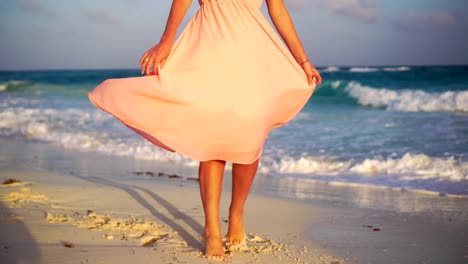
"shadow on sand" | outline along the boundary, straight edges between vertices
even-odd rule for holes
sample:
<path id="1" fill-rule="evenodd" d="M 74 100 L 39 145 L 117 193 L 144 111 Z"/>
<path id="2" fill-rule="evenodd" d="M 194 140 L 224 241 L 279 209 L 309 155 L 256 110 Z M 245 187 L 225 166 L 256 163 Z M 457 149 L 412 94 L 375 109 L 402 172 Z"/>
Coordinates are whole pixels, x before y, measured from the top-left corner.
<path id="1" fill-rule="evenodd" d="M 41 254 L 37 243 L 29 231 L 23 220 L 19 220 L 12 217 L 15 215 L 4 203 L 0 202 L 0 263 L 9 263 L 13 264 L 20 263 L 41 263 Z"/>
<path id="2" fill-rule="evenodd" d="M 151 203 L 154 202 L 165 208 L 174 219 L 178 219 L 184 221 L 189 226 L 198 234 L 203 234 L 204 227 L 192 218 L 174 206 L 169 202 L 160 196 L 150 190 L 137 186 L 119 183 L 111 181 L 98 177 L 86 177 L 72 173 L 71 175 L 80 179 L 97 184 L 113 187 L 124 191 L 130 195 L 136 201 L 150 212 L 155 217 L 169 226 L 175 231 L 188 243 L 188 245 L 198 250 L 202 251 L 204 248 L 203 244 L 187 230 L 167 216 L 157 210 Z M 142 192 L 151 197 L 153 201 L 145 199 L 138 191 Z"/>

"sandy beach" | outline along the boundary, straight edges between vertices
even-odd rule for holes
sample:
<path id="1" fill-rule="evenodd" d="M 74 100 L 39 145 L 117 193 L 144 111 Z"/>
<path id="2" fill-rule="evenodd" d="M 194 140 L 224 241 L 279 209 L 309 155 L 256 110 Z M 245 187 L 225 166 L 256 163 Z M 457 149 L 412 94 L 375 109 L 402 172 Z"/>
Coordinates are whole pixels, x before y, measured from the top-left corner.
<path id="1" fill-rule="evenodd" d="M 203 229 L 203 213 L 193 169 L 181 169 L 174 166 L 81 152 L 69 151 L 42 144 L 1 140 L 0 161 L 0 180 L 14 179 L 21 182 L 0 185 L 0 263 L 209 263 L 213 262 L 202 257 L 203 245 L 201 234 Z M 364 190 L 356 187 L 334 186 L 317 182 L 308 184 L 317 199 L 306 199 L 275 195 L 281 188 L 275 186 L 275 181 L 261 175 L 257 179 L 246 207 L 246 228 L 250 235 L 246 246 L 228 254 L 227 262 L 238 263 L 465 263 L 468 259 L 467 202 L 465 198 L 374 188 Z M 226 231 L 227 225 L 230 179 L 227 170 L 221 210 L 222 228 Z M 290 182 L 282 187 L 294 189 L 295 182 Z"/>

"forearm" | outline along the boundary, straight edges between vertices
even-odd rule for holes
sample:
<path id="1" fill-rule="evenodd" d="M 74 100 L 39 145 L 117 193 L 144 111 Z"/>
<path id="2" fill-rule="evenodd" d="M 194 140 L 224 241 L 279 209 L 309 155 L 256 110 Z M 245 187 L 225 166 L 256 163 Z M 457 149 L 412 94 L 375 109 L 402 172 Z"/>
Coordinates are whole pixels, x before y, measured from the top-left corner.
<path id="1" fill-rule="evenodd" d="M 304 62 L 307 58 L 306 53 L 301 43 L 296 31 L 292 20 L 283 2 L 284 1 L 276 1 L 268 6 L 268 11 L 270 15 L 272 21 L 276 28 L 278 32 L 281 36 L 288 47 L 290 51 L 298 63 Z"/>
<path id="2" fill-rule="evenodd" d="M 173 0 L 169 16 L 168 17 L 166 25 L 165 30 L 161 38 L 161 40 L 168 40 L 172 42 L 175 40 L 177 31 L 182 21 L 186 14 L 186 13 L 192 2 L 192 0 Z"/>

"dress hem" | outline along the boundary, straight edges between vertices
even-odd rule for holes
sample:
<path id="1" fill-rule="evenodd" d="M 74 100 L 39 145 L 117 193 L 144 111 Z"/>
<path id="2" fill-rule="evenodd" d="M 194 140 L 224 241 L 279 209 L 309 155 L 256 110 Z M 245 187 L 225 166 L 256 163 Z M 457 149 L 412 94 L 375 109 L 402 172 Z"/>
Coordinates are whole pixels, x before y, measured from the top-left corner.
<path id="1" fill-rule="evenodd" d="M 132 122 L 123 121 L 123 119 L 107 110 L 99 103 L 92 97 L 91 92 L 87 94 L 89 99 L 96 107 L 109 114 L 120 121 L 123 124 L 136 132 L 145 139 L 154 145 L 167 151 L 172 152 L 178 153 L 193 160 L 201 162 L 213 160 L 223 160 L 229 162 L 241 164 L 250 164 L 254 162 L 261 157 L 264 148 L 261 148 L 255 158 L 251 161 L 247 162 L 235 159 L 227 158 L 215 158 L 214 156 L 212 159 L 210 154 L 202 155 L 205 156 L 201 158 L 197 158 L 196 155 L 188 154 L 185 152 L 175 151 L 170 145 L 172 144 L 166 144 L 167 140 L 166 140 L 160 136 L 153 136 L 154 133 L 150 132 L 145 129 L 141 127 L 131 123 Z M 159 143 L 155 143 L 144 135 L 147 135 Z"/>

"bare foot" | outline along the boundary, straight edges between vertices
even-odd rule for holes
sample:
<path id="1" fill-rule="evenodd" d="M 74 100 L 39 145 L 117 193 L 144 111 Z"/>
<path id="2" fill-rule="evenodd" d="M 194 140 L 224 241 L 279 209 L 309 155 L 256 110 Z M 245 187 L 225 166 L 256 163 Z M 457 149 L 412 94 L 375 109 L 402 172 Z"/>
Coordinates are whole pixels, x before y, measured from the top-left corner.
<path id="1" fill-rule="evenodd" d="M 243 245 L 241 244 L 245 243 L 246 237 L 243 220 L 243 215 L 239 213 L 231 213 L 229 217 L 229 224 L 227 236 L 227 242 L 229 245 L 236 246 Z"/>
<path id="2" fill-rule="evenodd" d="M 223 246 L 222 240 L 220 235 L 210 235 L 212 236 L 205 235 L 205 255 L 208 259 L 213 260 L 217 260 L 222 261 L 224 260 L 224 256 L 225 250 Z"/>

